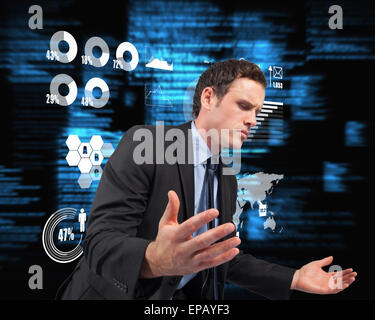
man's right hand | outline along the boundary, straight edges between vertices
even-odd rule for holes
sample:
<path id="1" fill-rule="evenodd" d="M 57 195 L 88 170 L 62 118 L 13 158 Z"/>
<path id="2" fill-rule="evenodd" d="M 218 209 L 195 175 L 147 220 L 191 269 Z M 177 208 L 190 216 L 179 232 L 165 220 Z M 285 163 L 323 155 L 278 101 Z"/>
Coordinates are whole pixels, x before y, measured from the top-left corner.
<path id="1" fill-rule="evenodd" d="M 240 251 L 236 248 L 242 241 L 237 237 L 233 237 L 224 241 L 214 243 L 234 231 L 235 227 L 233 223 L 226 223 L 217 227 L 200 234 L 193 238 L 192 234 L 217 217 L 219 213 L 217 209 L 210 209 L 195 215 L 182 223 L 178 224 L 177 219 L 180 203 L 177 194 L 173 191 L 168 191 L 169 202 L 159 223 L 158 233 L 155 241 L 151 242 L 147 248 L 141 271 L 140 278 L 152 278 L 166 276 L 184 275 L 189 274 L 196 273 L 202 270 L 214 267 L 229 261 L 235 257 Z"/>

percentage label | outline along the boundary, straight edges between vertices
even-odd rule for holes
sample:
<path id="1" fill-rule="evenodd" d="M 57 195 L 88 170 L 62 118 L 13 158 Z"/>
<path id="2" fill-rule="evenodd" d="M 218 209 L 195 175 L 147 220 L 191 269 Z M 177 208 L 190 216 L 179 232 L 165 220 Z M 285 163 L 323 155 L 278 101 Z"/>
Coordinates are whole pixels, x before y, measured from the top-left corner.
<path id="1" fill-rule="evenodd" d="M 89 97 L 82 97 L 81 104 L 84 106 L 93 106 L 93 102 L 91 98 Z"/>
<path id="2" fill-rule="evenodd" d="M 123 69 L 123 65 L 122 62 L 116 59 L 113 59 L 113 68 L 116 69 Z"/>
<path id="3" fill-rule="evenodd" d="M 70 228 L 63 228 L 59 229 L 58 240 L 62 242 L 67 241 L 72 241 L 74 240 L 74 236 L 73 229 L 72 227 Z"/>
<path id="4" fill-rule="evenodd" d="M 46 103 L 49 104 L 59 104 L 59 99 L 57 95 L 55 94 L 46 94 Z"/>
<path id="5" fill-rule="evenodd" d="M 60 61 L 59 55 L 56 51 L 48 50 L 47 49 L 46 58 L 49 60 L 55 61 L 54 60 Z"/>
<path id="6" fill-rule="evenodd" d="M 91 56 L 83 55 L 81 56 L 82 60 L 82 64 L 88 65 L 87 64 L 93 65 L 91 64 L 93 64 L 92 61 Z"/>

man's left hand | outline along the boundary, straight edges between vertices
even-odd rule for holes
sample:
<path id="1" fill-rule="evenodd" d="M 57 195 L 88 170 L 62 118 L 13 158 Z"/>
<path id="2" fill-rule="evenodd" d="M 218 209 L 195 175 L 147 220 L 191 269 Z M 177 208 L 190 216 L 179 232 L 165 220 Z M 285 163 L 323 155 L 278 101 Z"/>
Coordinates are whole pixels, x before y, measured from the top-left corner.
<path id="1" fill-rule="evenodd" d="M 350 286 L 355 280 L 357 273 L 351 268 L 349 268 L 339 272 L 329 273 L 325 271 L 321 268 L 332 263 L 334 257 L 330 256 L 321 260 L 312 261 L 295 272 L 292 283 L 291 288 L 292 289 L 309 293 L 320 294 L 334 294 L 342 291 Z"/>

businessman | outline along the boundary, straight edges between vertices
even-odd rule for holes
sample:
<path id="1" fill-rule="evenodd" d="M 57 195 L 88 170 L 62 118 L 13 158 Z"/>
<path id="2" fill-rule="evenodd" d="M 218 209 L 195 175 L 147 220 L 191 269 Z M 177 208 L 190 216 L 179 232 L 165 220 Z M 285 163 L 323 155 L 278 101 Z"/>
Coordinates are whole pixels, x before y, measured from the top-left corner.
<path id="1" fill-rule="evenodd" d="M 339 286 L 330 285 L 339 275 L 325 272 L 322 268 L 332 263 L 332 257 L 310 262 L 297 270 L 289 267 L 273 264 L 244 253 L 237 248 L 240 243 L 232 219 L 236 209 L 237 183 L 235 176 L 228 173 L 228 167 L 221 155 L 222 148 L 239 149 L 249 133 L 250 128 L 256 125 L 256 116 L 260 111 L 264 102 L 266 82 L 264 75 L 258 66 L 248 61 L 231 59 L 213 64 L 201 75 L 195 90 L 193 105 L 193 121 L 177 126 L 165 126 L 162 136 L 158 126 L 135 126 L 127 131 L 105 167 L 88 220 L 86 236 L 83 246 L 84 253 L 74 271 L 60 288 L 57 298 L 68 299 L 208 299 L 220 300 L 224 298 L 224 283 L 235 284 L 270 299 L 288 299 L 293 289 L 318 294 L 332 294 L 344 290 L 354 281 L 357 274 L 350 268 L 341 272 Z"/>

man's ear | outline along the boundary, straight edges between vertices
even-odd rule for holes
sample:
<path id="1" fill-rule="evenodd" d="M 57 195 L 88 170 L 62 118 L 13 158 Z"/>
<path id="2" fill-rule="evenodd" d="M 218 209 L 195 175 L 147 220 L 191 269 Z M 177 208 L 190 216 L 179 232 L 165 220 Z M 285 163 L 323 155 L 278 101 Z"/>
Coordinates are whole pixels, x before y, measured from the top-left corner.
<path id="1" fill-rule="evenodd" d="M 201 109 L 203 108 L 207 110 L 208 111 L 210 111 L 214 105 L 214 101 L 216 97 L 214 89 L 211 87 L 207 87 L 203 89 L 201 96 Z"/>

